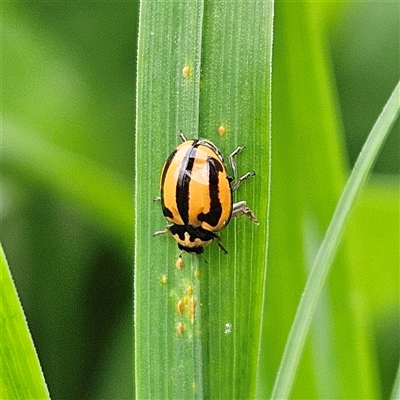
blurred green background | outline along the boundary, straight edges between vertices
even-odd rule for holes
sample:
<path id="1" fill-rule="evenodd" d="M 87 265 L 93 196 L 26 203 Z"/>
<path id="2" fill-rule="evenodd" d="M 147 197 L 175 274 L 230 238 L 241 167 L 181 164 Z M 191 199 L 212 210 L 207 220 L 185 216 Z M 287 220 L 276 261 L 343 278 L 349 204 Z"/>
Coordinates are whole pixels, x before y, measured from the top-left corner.
<path id="1" fill-rule="evenodd" d="M 133 207 L 136 48 L 138 24 L 138 2 L 93 3 L 36 3 L 2 3 L 2 63 L 1 74 L 2 116 L 2 241 L 28 321 L 52 398 L 133 398 L 132 283 Z M 331 60 L 340 112 L 337 119 L 342 120 L 346 152 L 344 160 L 351 169 L 368 133 L 399 78 L 399 3 L 336 3 L 320 18 L 328 32 L 328 53 Z M 377 210 L 364 225 L 350 224 L 351 241 L 369 243 L 375 258 L 366 260 L 363 248 L 353 251 L 353 279 L 369 290 L 376 302 L 371 327 L 383 398 L 389 396 L 399 356 L 399 292 L 384 287 L 385 282 L 400 280 L 391 275 L 397 268 L 385 268 L 381 261 L 387 234 L 398 243 L 399 224 L 397 203 L 400 167 L 399 122 L 397 122 L 376 164 L 371 187 L 357 213 L 361 215 Z M 363 270 L 366 262 L 374 264 L 374 273 Z M 281 51 L 279 37 L 274 37 L 275 52 Z M 275 9 L 278 23 L 280 6 Z"/>

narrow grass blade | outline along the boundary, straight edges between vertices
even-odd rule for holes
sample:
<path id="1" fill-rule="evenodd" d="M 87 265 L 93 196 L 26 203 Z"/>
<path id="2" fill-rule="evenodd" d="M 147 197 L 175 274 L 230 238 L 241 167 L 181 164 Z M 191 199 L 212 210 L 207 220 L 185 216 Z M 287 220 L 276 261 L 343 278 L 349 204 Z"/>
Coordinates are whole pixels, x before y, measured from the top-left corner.
<path id="1" fill-rule="evenodd" d="M 395 380 L 393 387 L 393 390 L 391 396 L 391 400 L 399 400 L 400 398 L 400 364 L 399 364 Z"/>
<path id="2" fill-rule="evenodd" d="M 0 274 L 0 280 L 1 294 L 0 303 L 1 321 L 0 319 L 1 333 L 0 341 L 1 356 L 0 385 L 1 389 L 0 396 L 3 399 L 50 399 L 49 395 L 42 372 L 27 324 L 7 263 L 3 249 L 0 244 L 1 271 Z"/>
<path id="3" fill-rule="evenodd" d="M 345 187 L 315 260 L 302 297 L 295 318 L 286 346 L 272 394 L 272 398 L 283 399 L 288 398 L 291 389 L 306 337 L 317 303 L 325 282 L 341 238 L 348 215 L 354 203 L 355 198 L 362 188 L 379 151 L 393 124 L 400 110 L 400 83 L 398 83 L 372 130 L 363 148 Z"/>

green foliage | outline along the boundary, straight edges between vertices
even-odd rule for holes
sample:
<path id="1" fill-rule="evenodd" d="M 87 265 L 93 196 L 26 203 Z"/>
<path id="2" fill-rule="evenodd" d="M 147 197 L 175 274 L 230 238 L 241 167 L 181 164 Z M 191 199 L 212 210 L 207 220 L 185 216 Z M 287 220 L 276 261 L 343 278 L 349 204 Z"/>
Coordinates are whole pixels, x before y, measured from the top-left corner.
<path id="1" fill-rule="evenodd" d="M 275 5 L 272 89 L 272 180 L 268 180 L 269 53 L 264 53 L 271 43 L 265 10 L 270 2 L 222 2 L 143 2 L 140 19 L 151 28 L 147 32 L 140 27 L 142 49 L 137 60 L 138 2 L 3 2 L 1 7 L 2 180 L 2 241 L 44 374 L 52 398 L 134 398 L 132 287 L 133 242 L 140 246 L 135 255 L 139 285 L 149 282 L 137 292 L 141 324 L 136 324 L 136 343 L 151 346 L 136 355 L 152 354 L 153 376 L 145 370 L 136 372 L 139 393 L 147 385 L 154 397 L 180 392 L 182 397 L 251 398 L 256 380 L 256 398 L 270 397 L 287 339 L 308 274 L 351 169 L 368 134 L 399 79 L 399 3 L 339 3 L 279 2 Z M 350 220 L 317 309 L 294 382 L 291 398 L 388 398 L 397 394 L 394 383 L 399 363 L 399 185 L 398 181 L 399 131 L 397 121 L 376 164 L 375 173 L 352 209 Z M 246 200 L 261 222 L 258 228 L 242 217 L 232 222 L 220 235 L 229 252 L 225 257 L 215 244 L 205 250 L 205 260 L 184 254 L 185 267 L 180 272 L 174 265 L 179 253 L 172 237 L 151 237 L 166 225 L 159 208 L 151 199 L 158 194 L 159 173 L 165 159 L 178 142 L 176 129 L 182 129 L 188 137 L 205 137 L 215 142 L 226 156 L 241 143 L 248 147 L 237 159 L 239 175 L 253 169 L 258 174 L 239 189 L 236 200 Z M 193 326 L 188 306 L 181 316 L 174 307 L 190 285 L 198 302 Z M 261 299 L 266 242 L 266 204 L 270 200 L 268 263 L 265 297 Z M 27 353 L 37 374 L 26 390 L 45 387 L 35 358 Z M 16 293 L 2 288 L 2 303 L 14 302 Z M 142 72 L 137 89 L 142 98 L 135 108 L 136 69 Z M 180 337 L 175 325 L 182 319 L 186 330 Z M 2 350 L 15 343 L 15 337 L 2 341 Z M 225 137 L 217 135 L 220 124 L 228 128 Z M 181 76 L 184 65 L 191 67 L 188 78 Z M 168 276 L 168 284 L 161 284 L 161 274 Z M 24 324 L 23 337 L 31 338 Z M 3 368 L 2 383 L 9 378 Z M 132 224 L 134 208 L 137 232 Z"/>

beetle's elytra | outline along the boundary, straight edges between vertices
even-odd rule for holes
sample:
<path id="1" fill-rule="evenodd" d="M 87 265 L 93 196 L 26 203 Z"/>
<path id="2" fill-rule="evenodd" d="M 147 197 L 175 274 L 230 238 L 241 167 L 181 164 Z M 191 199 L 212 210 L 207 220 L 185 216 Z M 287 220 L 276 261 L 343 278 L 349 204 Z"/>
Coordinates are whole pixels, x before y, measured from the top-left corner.
<path id="1" fill-rule="evenodd" d="M 234 157 L 243 150 L 244 146 L 238 147 L 229 157 L 233 177 L 228 175 L 222 154 L 214 144 L 204 139 L 195 139 L 187 140 L 181 131 L 179 135 L 182 142 L 170 155 L 164 165 L 161 175 L 161 196 L 155 199 L 161 201 L 163 215 L 170 224 L 162 231 L 158 231 L 153 235 L 159 235 L 170 232 L 177 242 L 180 249 L 189 253 L 202 254 L 205 246 L 216 240 L 220 248 L 227 253 L 217 233 L 229 224 L 230 218 L 246 214 L 254 223 L 259 224 L 254 214 L 247 206 L 246 201 L 233 203 L 233 194 L 238 188 L 242 182 L 255 174 L 254 172 L 248 172 L 236 181 L 236 165 Z"/>

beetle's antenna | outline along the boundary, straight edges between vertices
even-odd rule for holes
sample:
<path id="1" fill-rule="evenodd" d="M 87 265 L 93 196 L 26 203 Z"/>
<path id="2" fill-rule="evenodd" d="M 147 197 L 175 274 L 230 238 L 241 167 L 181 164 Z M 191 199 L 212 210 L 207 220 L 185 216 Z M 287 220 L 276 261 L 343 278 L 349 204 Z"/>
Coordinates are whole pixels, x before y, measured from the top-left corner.
<path id="1" fill-rule="evenodd" d="M 219 239 L 218 237 L 217 242 L 218 245 L 224 253 L 225 254 L 229 253 L 228 252 L 225 247 L 224 247 L 220 241 L 220 237 Z"/>

